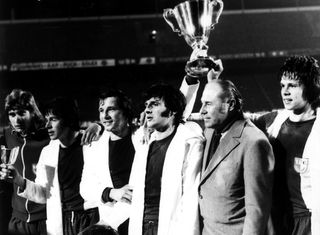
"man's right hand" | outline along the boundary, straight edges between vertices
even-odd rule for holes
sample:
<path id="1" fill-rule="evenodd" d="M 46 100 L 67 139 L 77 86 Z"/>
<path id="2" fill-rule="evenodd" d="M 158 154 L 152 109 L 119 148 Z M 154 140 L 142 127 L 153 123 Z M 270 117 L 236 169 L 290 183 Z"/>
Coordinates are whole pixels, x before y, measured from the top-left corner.
<path id="1" fill-rule="evenodd" d="M 221 59 L 216 59 L 218 60 L 214 60 L 214 61 L 217 66 L 215 67 L 219 69 L 216 70 L 213 68 L 208 72 L 207 77 L 207 82 L 209 82 L 211 81 L 219 78 L 224 69 L 223 66 Z M 191 76 L 187 74 L 185 77 L 185 79 L 188 85 L 192 85 L 197 84 L 202 77 L 199 77 L 191 75 Z"/>
<path id="2" fill-rule="evenodd" d="M 207 81 L 209 82 L 213 80 L 218 79 L 223 71 L 223 65 L 221 59 L 218 59 L 214 61 L 217 65 L 217 67 L 220 69 L 216 70 L 212 69 L 208 72 L 207 77 Z"/>
<path id="3" fill-rule="evenodd" d="M 132 187 L 128 186 L 130 185 L 126 185 L 121 188 L 117 189 L 111 189 L 110 192 L 109 197 L 114 200 L 117 201 L 125 202 L 129 204 L 131 204 L 132 198 Z"/>
<path id="4" fill-rule="evenodd" d="M 0 166 L 0 180 L 5 180 L 11 182 L 12 182 L 13 176 L 15 175 L 15 171 L 13 167 L 13 169 L 10 169 L 8 164 L 6 164 L 2 163 Z"/>
<path id="5" fill-rule="evenodd" d="M 19 186 L 20 188 L 24 189 L 25 187 L 25 181 L 24 179 L 14 167 L 13 165 L 10 165 L 2 163 L 0 166 L 0 180 L 4 180 L 10 182 L 12 182 Z"/>
<path id="6" fill-rule="evenodd" d="M 101 137 L 103 130 L 102 124 L 100 124 L 93 122 L 94 123 L 90 123 L 86 130 L 82 131 L 81 145 L 90 145 L 93 141 L 97 141 Z"/>

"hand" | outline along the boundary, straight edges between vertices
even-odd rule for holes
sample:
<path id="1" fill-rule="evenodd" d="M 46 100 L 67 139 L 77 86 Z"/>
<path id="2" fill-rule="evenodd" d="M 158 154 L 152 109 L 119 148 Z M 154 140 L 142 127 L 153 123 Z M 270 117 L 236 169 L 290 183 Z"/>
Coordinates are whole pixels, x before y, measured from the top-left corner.
<path id="1" fill-rule="evenodd" d="M 0 165 L 0 180 L 5 180 L 9 182 L 12 182 L 16 184 L 20 187 L 24 188 L 25 184 L 25 183 L 24 179 L 15 168 L 13 165 L 4 164 L 4 163 Z"/>
<path id="2" fill-rule="evenodd" d="M 0 180 L 12 181 L 13 177 L 13 171 L 10 169 L 8 164 L 5 164 L 3 162 L 0 166 Z"/>
<path id="3" fill-rule="evenodd" d="M 82 132 L 81 144 L 84 145 L 88 145 L 92 143 L 93 141 L 97 141 L 101 137 L 100 133 L 102 129 L 102 128 L 99 124 L 95 123 L 90 123 L 92 124 L 89 124 L 88 128 Z"/>
<path id="4" fill-rule="evenodd" d="M 147 119 L 144 117 L 146 117 L 145 112 L 142 112 L 140 115 L 140 124 L 143 128 L 143 135 L 141 139 L 141 143 L 144 144 L 148 144 L 148 143 L 150 139 L 150 137 L 154 130 L 150 128 L 147 127 Z"/>
<path id="5" fill-rule="evenodd" d="M 224 68 L 223 67 L 222 61 L 219 59 L 218 59 L 214 61 L 219 68 L 219 70 L 215 71 L 217 70 L 212 69 L 208 72 L 207 77 L 207 81 L 209 82 L 213 80 L 218 79 L 221 74 L 222 73 Z"/>
<path id="6" fill-rule="evenodd" d="M 139 125 L 141 126 L 145 126 L 146 124 L 146 115 L 144 111 L 143 110 L 140 114 L 139 121 Z"/>
<path id="7" fill-rule="evenodd" d="M 132 187 L 128 186 L 130 185 L 126 185 L 121 188 L 117 189 L 111 189 L 110 192 L 109 197 L 116 201 L 127 202 L 125 203 L 131 204 L 132 198 Z"/>

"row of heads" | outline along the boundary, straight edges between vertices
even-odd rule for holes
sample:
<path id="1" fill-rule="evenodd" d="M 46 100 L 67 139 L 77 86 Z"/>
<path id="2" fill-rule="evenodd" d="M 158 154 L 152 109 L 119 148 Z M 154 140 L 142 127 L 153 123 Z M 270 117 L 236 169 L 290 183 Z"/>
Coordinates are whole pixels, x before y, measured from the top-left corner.
<path id="1" fill-rule="evenodd" d="M 298 80 L 300 84 L 303 84 L 304 88 L 303 96 L 314 108 L 319 106 L 320 102 L 320 73 L 318 61 L 310 56 L 292 56 L 287 59 L 281 68 L 279 74 L 279 79 L 285 74 L 290 75 L 291 79 Z M 157 84 L 150 87 L 144 94 L 144 101 L 153 98 L 159 98 L 163 100 L 166 108 L 175 114 L 174 125 L 183 121 L 183 114 L 186 104 L 185 97 L 178 89 L 166 84 Z M 5 110 L 7 115 L 10 110 L 28 110 L 33 116 L 33 122 L 36 127 L 41 127 L 44 123 L 44 118 L 39 109 L 31 92 L 15 89 L 6 97 L 5 104 Z M 73 100 L 65 97 L 58 97 L 47 104 L 44 108 L 44 115 L 53 114 L 64 120 L 65 124 L 76 130 L 80 129 L 79 122 L 78 104 Z M 124 94 L 121 90 L 111 89 L 100 94 L 99 100 L 103 100 L 109 97 L 115 97 L 119 108 L 127 119 L 128 123 L 131 124 L 134 116 L 132 103 L 129 97 Z M 214 81 L 219 84 L 222 89 L 222 99 L 227 98 L 234 101 L 235 105 L 234 110 L 238 112 L 242 111 L 243 102 L 241 94 L 232 82 L 228 80 L 219 79 Z"/>
<path id="2" fill-rule="evenodd" d="M 32 117 L 33 126 L 32 128 L 36 129 L 44 127 L 45 123 L 45 119 L 44 116 L 53 115 L 63 120 L 64 125 L 69 127 L 73 130 L 76 131 L 80 129 L 79 109 L 77 103 L 74 99 L 67 97 L 57 97 L 45 104 L 41 113 L 40 111 L 34 97 L 31 92 L 19 89 L 15 89 L 5 98 L 5 110 L 8 117 L 11 111 L 16 110 L 25 110 L 29 111 Z M 168 84 L 160 83 L 161 84 L 156 84 L 150 87 L 143 95 L 144 100 L 148 100 L 152 98 L 159 98 L 163 100 L 167 110 L 175 113 L 175 124 L 179 123 L 183 118 L 183 114 L 186 104 L 184 95 L 177 89 Z M 122 91 L 118 89 L 109 89 L 99 94 L 99 99 L 100 103 L 113 96 L 116 100 L 117 107 L 121 110 L 129 125 L 133 125 L 134 111 L 131 99 Z"/>

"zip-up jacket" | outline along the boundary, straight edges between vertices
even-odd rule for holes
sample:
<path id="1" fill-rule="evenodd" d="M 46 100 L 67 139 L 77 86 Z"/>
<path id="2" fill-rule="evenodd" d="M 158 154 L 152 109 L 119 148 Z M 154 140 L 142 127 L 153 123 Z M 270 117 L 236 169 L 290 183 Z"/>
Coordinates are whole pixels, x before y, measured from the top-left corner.
<path id="1" fill-rule="evenodd" d="M 18 147 L 19 149 L 15 162 L 13 164 L 16 169 L 24 178 L 34 181 L 36 177 L 36 166 L 38 162 L 40 154 L 44 146 L 48 145 L 49 139 L 46 129 L 40 129 L 25 136 L 21 136 L 17 133 L 13 131 L 11 127 L 5 128 L 3 133 L 6 145 L 7 148 L 11 148 Z M 42 204 L 35 203 L 17 195 L 18 188 L 15 184 L 13 185 L 14 191 L 12 198 L 12 216 L 17 218 L 23 221 L 30 222 L 46 219 L 46 206 Z"/>

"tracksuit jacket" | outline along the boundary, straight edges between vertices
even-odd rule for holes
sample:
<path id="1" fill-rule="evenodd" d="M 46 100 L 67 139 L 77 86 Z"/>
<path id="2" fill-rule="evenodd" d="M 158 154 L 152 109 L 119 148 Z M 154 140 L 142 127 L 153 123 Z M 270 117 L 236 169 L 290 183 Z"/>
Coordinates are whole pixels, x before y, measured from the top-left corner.
<path id="1" fill-rule="evenodd" d="M 26 136 L 21 136 L 17 133 L 13 131 L 11 127 L 6 127 L 3 132 L 3 141 L 6 145 L 7 148 L 11 148 L 18 147 L 19 149 L 17 157 L 13 165 L 23 177 L 28 179 L 34 181 L 36 176 L 36 166 L 38 162 L 40 154 L 44 146 L 48 145 L 49 139 L 46 129 L 40 129 L 36 131 L 32 132 Z M 17 195 L 18 188 L 14 183 L 13 187 L 12 208 L 13 208 L 12 215 L 17 218 L 23 221 L 30 222 L 46 219 L 46 205 L 37 204 Z"/>

